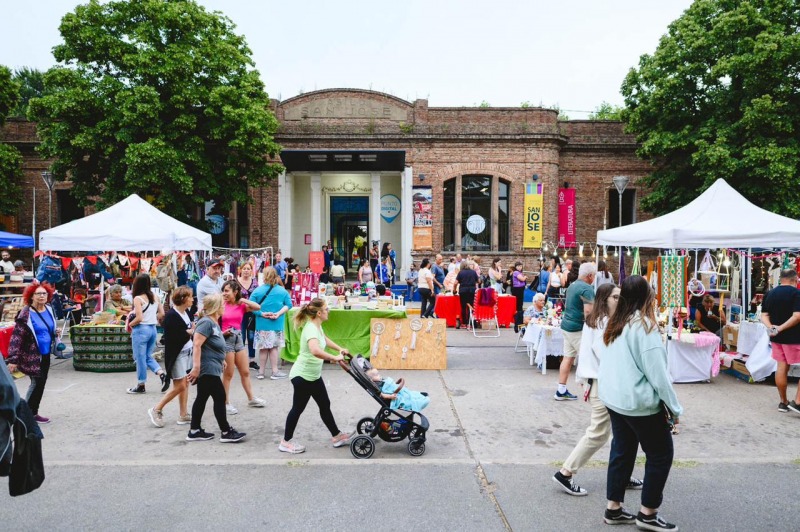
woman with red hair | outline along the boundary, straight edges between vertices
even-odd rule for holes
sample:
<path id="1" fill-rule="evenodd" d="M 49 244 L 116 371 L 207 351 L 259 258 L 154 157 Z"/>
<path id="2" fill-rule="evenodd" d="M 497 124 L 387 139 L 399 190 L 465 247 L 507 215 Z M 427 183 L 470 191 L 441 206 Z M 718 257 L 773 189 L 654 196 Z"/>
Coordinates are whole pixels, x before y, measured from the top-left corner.
<path id="1" fill-rule="evenodd" d="M 41 424 L 49 423 L 50 419 L 39 415 L 39 408 L 48 376 L 52 354 L 55 350 L 57 341 L 56 326 L 56 318 L 53 310 L 49 304 L 52 298 L 54 291 L 50 284 L 46 282 L 41 284 L 35 283 L 28 286 L 23 293 L 24 306 L 17 316 L 9 347 L 8 368 L 12 373 L 18 369 L 30 377 L 31 381 L 26 396 L 27 401 L 36 421 Z"/>

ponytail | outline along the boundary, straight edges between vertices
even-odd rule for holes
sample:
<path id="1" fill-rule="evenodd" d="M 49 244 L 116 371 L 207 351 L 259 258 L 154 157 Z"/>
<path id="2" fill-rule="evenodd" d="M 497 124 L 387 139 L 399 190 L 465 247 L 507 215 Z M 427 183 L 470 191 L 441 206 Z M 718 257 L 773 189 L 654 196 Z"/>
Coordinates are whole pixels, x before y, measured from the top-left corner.
<path id="1" fill-rule="evenodd" d="M 296 328 L 300 328 L 309 320 L 315 319 L 326 306 L 326 301 L 320 298 L 314 298 L 309 302 L 301 306 L 299 310 L 295 315 L 293 319 Z"/>

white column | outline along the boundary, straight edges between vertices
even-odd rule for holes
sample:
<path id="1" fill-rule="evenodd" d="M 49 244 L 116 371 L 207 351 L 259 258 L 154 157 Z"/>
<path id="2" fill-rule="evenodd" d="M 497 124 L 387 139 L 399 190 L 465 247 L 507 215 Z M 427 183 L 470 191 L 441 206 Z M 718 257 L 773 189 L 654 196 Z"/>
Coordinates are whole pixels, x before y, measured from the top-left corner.
<path id="1" fill-rule="evenodd" d="M 413 248 L 413 212 L 412 197 L 413 171 L 412 167 L 406 167 L 402 173 L 401 184 L 401 231 L 402 263 L 404 268 L 408 268 L 412 261 L 411 252 Z"/>
<path id="2" fill-rule="evenodd" d="M 312 238 L 311 251 L 321 250 L 322 243 L 321 208 L 321 173 L 311 174 L 310 180 L 311 192 L 311 224 Z"/>
<path id="3" fill-rule="evenodd" d="M 293 186 L 293 179 L 291 175 L 284 172 L 279 176 L 279 231 L 278 246 L 283 254 L 283 256 L 291 256 L 292 222 Z"/>
<path id="4" fill-rule="evenodd" d="M 381 195 L 381 175 L 378 171 L 371 173 L 371 190 L 369 216 L 369 235 L 370 241 L 374 240 L 381 241 L 381 219 L 380 215 L 381 205 L 380 201 Z M 371 241 L 368 247 L 371 249 Z"/>

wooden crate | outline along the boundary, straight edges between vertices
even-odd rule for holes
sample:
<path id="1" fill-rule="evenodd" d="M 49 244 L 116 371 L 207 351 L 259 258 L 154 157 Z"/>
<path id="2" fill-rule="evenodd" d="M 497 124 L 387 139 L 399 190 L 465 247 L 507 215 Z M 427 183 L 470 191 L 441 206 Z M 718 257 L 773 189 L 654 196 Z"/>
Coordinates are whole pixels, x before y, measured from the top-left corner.
<path id="1" fill-rule="evenodd" d="M 405 319 L 393 319 L 375 318 L 371 319 L 370 350 L 370 362 L 376 367 L 382 369 L 447 369 L 447 359 L 446 350 L 447 340 L 446 319 L 421 319 L 413 316 Z M 421 327 L 416 333 L 411 327 Z M 381 334 L 375 333 L 382 330 Z"/>

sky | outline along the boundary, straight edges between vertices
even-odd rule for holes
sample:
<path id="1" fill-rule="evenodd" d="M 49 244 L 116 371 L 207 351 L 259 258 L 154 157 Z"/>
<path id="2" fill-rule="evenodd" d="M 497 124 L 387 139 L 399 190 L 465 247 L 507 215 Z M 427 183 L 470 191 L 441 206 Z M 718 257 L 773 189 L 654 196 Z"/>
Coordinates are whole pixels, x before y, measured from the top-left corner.
<path id="1" fill-rule="evenodd" d="M 584 118 L 603 102 L 622 106 L 621 84 L 629 69 L 636 66 L 641 55 L 653 53 L 669 25 L 691 5 L 693 0 L 482 0 L 325 1 L 321 0 L 197 0 L 209 10 L 220 11 L 234 22 L 237 33 L 244 35 L 270 97 L 282 100 L 315 90 L 331 88 L 360 88 L 385 92 L 411 102 L 421 97 L 432 107 L 475 106 L 487 101 L 492 107 L 519 106 L 522 102 L 559 108 L 571 118 Z M 34 0 L 3 3 L 0 37 L 0 64 L 15 69 L 25 66 L 45 70 L 55 65 L 51 49 L 62 41 L 58 29 L 61 17 L 83 2 L 74 0 Z"/>

